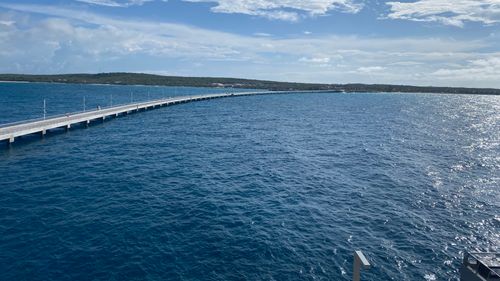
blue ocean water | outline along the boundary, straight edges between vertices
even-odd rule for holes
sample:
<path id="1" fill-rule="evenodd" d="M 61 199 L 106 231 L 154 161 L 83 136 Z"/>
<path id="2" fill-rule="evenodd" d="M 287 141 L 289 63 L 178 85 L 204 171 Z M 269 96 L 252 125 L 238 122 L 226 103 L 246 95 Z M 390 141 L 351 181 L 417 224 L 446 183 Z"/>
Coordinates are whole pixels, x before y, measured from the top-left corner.
<path id="1" fill-rule="evenodd" d="M 18 141 L 10 148 L 0 149 L 0 280 L 351 280 L 353 250 L 362 249 L 374 266 L 362 274 L 362 280 L 458 280 L 458 270 L 464 250 L 500 251 L 500 96 L 482 96 L 422 94 L 368 94 L 298 94 L 238 97 L 182 104 L 118 118 L 83 129 L 55 132 L 40 140 L 38 135 Z M 0 123 L 40 117 L 42 100 L 46 98 L 49 115 L 81 110 L 83 95 L 90 108 L 110 102 L 121 103 L 129 101 L 132 90 L 136 99 L 149 97 L 212 92 L 218 89 L 0 83 Z"/>

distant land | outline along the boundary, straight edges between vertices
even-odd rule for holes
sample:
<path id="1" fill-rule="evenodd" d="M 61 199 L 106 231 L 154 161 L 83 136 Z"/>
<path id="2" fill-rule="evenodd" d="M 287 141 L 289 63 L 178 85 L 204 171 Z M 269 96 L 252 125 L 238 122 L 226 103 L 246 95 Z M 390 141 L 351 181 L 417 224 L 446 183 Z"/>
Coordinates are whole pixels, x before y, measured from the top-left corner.
<path id="1" fill-rule="evenodd" d="M 213 87 L 226 88 L 261 89 L 274 91 L 283 90 L 326 90 L 344 92 L 389 92 L 462 94 L 489 95 L 500 95 L 500 89 L 482 88 L 442 87 L 374 84 L 327 84 L 305 83 L 282 82 L 233 78 L 199 77 L 165 76 L 140 73 L 100 73 L 98 74 L 70 74 L 48 75 L 3 74 L 0 74 L 0 81 L 19 82 L 73 83 L 88 84 L 132 85 L 169 86 Z"/>

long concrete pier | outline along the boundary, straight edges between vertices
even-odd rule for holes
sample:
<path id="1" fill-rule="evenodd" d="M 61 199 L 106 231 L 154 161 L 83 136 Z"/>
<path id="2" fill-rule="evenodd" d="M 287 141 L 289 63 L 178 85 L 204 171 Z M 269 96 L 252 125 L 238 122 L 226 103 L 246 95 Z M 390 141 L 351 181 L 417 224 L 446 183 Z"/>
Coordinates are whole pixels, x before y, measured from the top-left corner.
<path id="1" fill-rule="evenodd" d="M 290 91 L 286 92 L 282 91 L 268 91 L 264 92 L 246 92 L 224 93 L 173 97 L 162 99 L 116 106 L 99 109 L 90 111 L 71 113 L 60 116 L 49 117 L 44 119 L 30 120 L 8 124 L 0 125 L 0 141 L 7 141 L 10 145 L 19 137 L 32 134 L 39 134 L 43 137 L 49 129 L 64 128 L 69 130 L 73 125 L 80 124 L 88 125 L 91 121 L 98 120 L 104 120 L 111 117 L 117 117 L 120 115 L 167 106 L 183 103 L 220 98 L 241 96 L 296 93 L 325 92 L 323 91 Z"/>

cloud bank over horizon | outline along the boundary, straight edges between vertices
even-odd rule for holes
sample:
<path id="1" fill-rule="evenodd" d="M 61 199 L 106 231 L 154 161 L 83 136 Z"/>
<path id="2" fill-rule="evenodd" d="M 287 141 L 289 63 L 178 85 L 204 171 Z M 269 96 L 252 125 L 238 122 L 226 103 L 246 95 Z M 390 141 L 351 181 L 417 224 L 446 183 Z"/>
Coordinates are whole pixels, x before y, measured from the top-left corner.
<path id="1" fill-rule="evenodd" d="M 119 71 L 191 76 L 221 76 L 285 81 L 335 83 L 378 83 L 451 86 L 492 87 L 500 88 L 500 50 L 497 46 L 500 39 L 500 34 L 489 32 L 484 36 L 472 38 L 462 36 L 450 37 L 438 33 L 420 34 L 385 34 L 371 35 L 320 30 L 311 25 L 316 19 L 305 20 L 304 27 L 299 23 L 288 23 L 285 27 L 291 26 L 290 32 L 247 28 L 249 32 L 239 32 L 195 25 L 188 22 L 169 21 L 151 18 L 121 16 L 92 9 L 96 5 L 112 9 L 140 7 L 147 8 L 153 2 L 164 5 L 174 5 L 168 1 L 147 1 L 81 0 L 93 4 L 84 9 L 72 6 L 0 3 L 0 73 L 31 73 L 35 74 Z M 323 17 L 333 10 L 346 16 L 361 12 L 347 6 L 361 4 L 350 1 L 313 1 L 311 5 L 294 6 L 293 11 Z M 289 8 L 300 1 L 272 1 L 275 6 L 252 6 L 254 11 L 270 9 Z M 458 29 L 455 24 L 442 27 L 460 31 L 468 28 L 463 25 Z M 389 2 L 387 13 L 395 13 L 393 2 Z M 376 15 L 374 20 L 385 24 L 393 19 L 377 19 Z M 243 5 L 235 11 L 245 11 L 251 7 Z M 250 3 L 256 1 L 248 0 L 239 3 Z M 495 24 L 491 22 L 478 21 L 485 24 Z M 226 1 L 209 1 L 222 4 Z M 113 6 L 117 3 L 127 6 Z M 252 19 L 253 24 L 259 20 Z M 426 26 L 423 30 L 433 28 Z M 460 1 L 465 5 L 468 1 Z"/>

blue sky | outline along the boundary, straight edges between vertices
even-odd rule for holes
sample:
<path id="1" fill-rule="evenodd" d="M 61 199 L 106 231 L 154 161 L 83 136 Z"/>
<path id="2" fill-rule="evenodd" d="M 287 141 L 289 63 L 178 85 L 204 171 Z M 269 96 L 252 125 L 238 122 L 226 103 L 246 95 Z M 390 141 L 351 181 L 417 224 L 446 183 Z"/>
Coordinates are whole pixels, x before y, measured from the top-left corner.
<path id="1" fill-rule="evenodd" d="M 0 73 L 30 73 L 37 74 L 110 72 L 119 71 L 152 73 L 168 75 L 234 77 L 303 82 L 344 83 L 356 82 L 448 86 L 487 87 L 500 88 L 500 0 L 403 0 L 399 1 L 363 0 L 110 0 L 0 0 Z"/>

